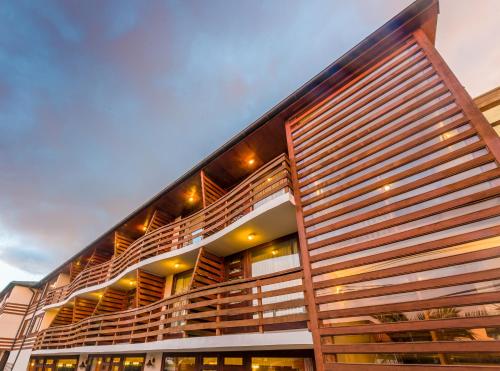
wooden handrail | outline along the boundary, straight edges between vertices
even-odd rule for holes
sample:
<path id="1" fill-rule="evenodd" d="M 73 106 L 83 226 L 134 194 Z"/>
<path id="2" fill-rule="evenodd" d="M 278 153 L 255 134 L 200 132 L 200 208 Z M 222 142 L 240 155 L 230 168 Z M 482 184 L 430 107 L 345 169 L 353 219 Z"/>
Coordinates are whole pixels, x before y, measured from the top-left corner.
<path id="1" fill-rule="evenodd" d="M 260 168 L 222 197 L 207 207 L 183 219 L 168 224 L 142 236 L 131 244 L 124 252 L 108 261 L 82 270 L 71 283 L 49 291 L 43 301 L 44 306 L 60 302 L 64 300 L 77 291 L 87 287 L 103 283 L 117 276 L 128 267 L 148 258 L 187 246 L 223 229 L 254 209 L 259 202 L 279 192 L 291 192 L 291 184 L 289 162 L 286 154 L 282 154 Z"/>
<path id="2" fill-rule="evenodd" d="M 222 283 L 201 288 L 175 295 L 149 305 L 120 312 L 95 316 L 67 325 L 48 328 L 38 333 L 34 349 L 54 349 L 131 342 L 145 342 L 156 341 L 174 337 L 189 336 L 191 332 L 208 331 L 207 336 L 219 336 L 229 333 L 264 332 L 295 328 L 307 328 L 307 315 L 303 284 L 303 271 L 299 268 L 294 268 L 279 273 Z M 238 303 L 237 308 L 230 305 Z"/>

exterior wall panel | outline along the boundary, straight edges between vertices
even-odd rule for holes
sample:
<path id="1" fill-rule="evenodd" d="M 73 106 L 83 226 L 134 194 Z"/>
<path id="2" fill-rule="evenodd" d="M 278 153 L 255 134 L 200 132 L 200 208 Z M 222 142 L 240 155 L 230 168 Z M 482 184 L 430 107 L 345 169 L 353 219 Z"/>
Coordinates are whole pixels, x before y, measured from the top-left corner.
<path id="1" fill-rule="evenodd" d="M 388 57 L 376 59 L 370 68 L 287 122 L 287 134 L 298 212 L 298 219 L 311 324 L 319 368 L 360 369 L 361 364 L 381 364 L 378 368 L 406 369 L 402 364 L 460 365 L 465 364 L 499 364 L 500 358 L 495 353 L 499 348 L 499 285 L 500 179 L 498 138 L 423 33 L 419 30 L 403 40 Z"/>

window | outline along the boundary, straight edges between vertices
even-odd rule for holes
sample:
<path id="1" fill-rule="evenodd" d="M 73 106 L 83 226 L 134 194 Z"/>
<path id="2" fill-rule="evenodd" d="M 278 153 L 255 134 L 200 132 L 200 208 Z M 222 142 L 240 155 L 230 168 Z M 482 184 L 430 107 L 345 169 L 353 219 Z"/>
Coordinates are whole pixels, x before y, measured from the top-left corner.
<path id="1" fill-rule="evenodd" d="M 264 357 L 252 357 L 252 370 L 265 371 L 312 371 L 313 369 L 312 363 L 311 359 L 305 358 L 286 358 Z"/>
<path id="2" fill-rule="evenodd" d="M 123 370 L 126 371 L 141 371 L 143 367 L 144 361 L 144 357 L 125 357 L 124 359 L 123 366 L 124 366 Z"/>
<path id="3" fill-rule="evenodd" d="M 253 277 L 277 272 L 300 266 L 300 262 L 298 250 L 298 244 L 295 237 L 287 240 L 279 240 L 254 249 L 251 252 L 251 269 Z"/>
<path id="4" fill-rule="evenodd" d="M 196 365 L 196 357 L 165 357 L 163 371 L 193 371 L 197 370 Z"/>
<path id="5" fill-rule="evenodd" d="M 77 359 L 59 359 L 57 362 L 57 366 L 56 366 L 58 371 L 71 371 L 76 370 L 77 364 Z"/>

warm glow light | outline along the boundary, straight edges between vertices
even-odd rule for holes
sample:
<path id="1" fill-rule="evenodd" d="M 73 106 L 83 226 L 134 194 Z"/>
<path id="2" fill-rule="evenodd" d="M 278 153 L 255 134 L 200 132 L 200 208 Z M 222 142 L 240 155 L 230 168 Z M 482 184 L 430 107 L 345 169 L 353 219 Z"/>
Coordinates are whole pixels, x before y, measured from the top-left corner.
<path id="1" fill-rule="evenodd" d="M 254 233 L 250 233 L 249 235 L 248 233 L 247 239 L 250 241 L 254 240 L 256 235 Z"/>
<path id="2" fill-rule="evenodd" d="M 77 261 L 76 264 L 78 267 L 80 265 L 80 261 Z"/>
<path id="3" fill-rule="evenodd" d="M 389 185 L 384 185 L 383 189 L 386 191 L 389 191 L 391 188 L 391 186 Z"/>
<path id="4" fill-rule="evenodd" d="M 175 263 L 174 266 L 174 268 L 179 268 L 180 266 L 180 264 L 179 263 Z"/>
<path id="5" fill-rule="evenodd" d="M 143 225 L 142 228 L 143 231 L 146 231 L 147 229 L 147 225 Z"/>
<path id="6" fill-rule="evenodd" d="M 130 286 L 134 286 L 136 283 L 134 280 L 130 280 L 129 283 Z"/>
<path id="7" fill-rule="evenodd" d="M 272 181 L 272 177 L 268 177 L 270 178 L 267 178 L 267 182 L 271 182 Z"/>
<path id="8" fill-rule="evenodd" d="M 278 253 L 277 250 L 272 250 L 272 255 L 276 255 Z"/>
<path id="9" fill-rule="evenodd" d="M 255 159 L 252 158 L 247 161 L 248 165 L 253 165 L 255 163 Z"/>
<path id="10" fill-rule="evenodd" d="M 444 138 L 441 140 L 446 140 L 452 137 L 453 135 L 453 134 L 449 132 L 445 132 L 447 133 L 442 134 L 442 138 Z"/>
<path id="11" fill-rule="evenodd" d="M 101 298 L 103 297 L 103 294 L 98 294 L 98 297 Z"/>
<path id="12" fill-rule="evenodd" d="M 257 369 L 261 366 L 257 365 L 252 365 L 251 368 L 253 369 Z"/>
<path id="13" fill-rule="evenodd" d="M 192 196 L 191 195 L 188 199 L 189 202 L 192 203 L 194 202 L 194 197 Z"/>

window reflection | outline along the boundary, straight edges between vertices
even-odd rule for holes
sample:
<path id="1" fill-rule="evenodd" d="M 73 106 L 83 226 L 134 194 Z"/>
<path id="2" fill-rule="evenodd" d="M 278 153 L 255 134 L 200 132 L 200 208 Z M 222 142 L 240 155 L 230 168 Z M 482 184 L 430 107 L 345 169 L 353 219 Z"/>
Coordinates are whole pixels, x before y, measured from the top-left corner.
<path id="1" fill-rule="evenodd" d="M 197 371 L 196 362 L 196 357 L 165 357 L 164 366 L 163 371 Z"/>

